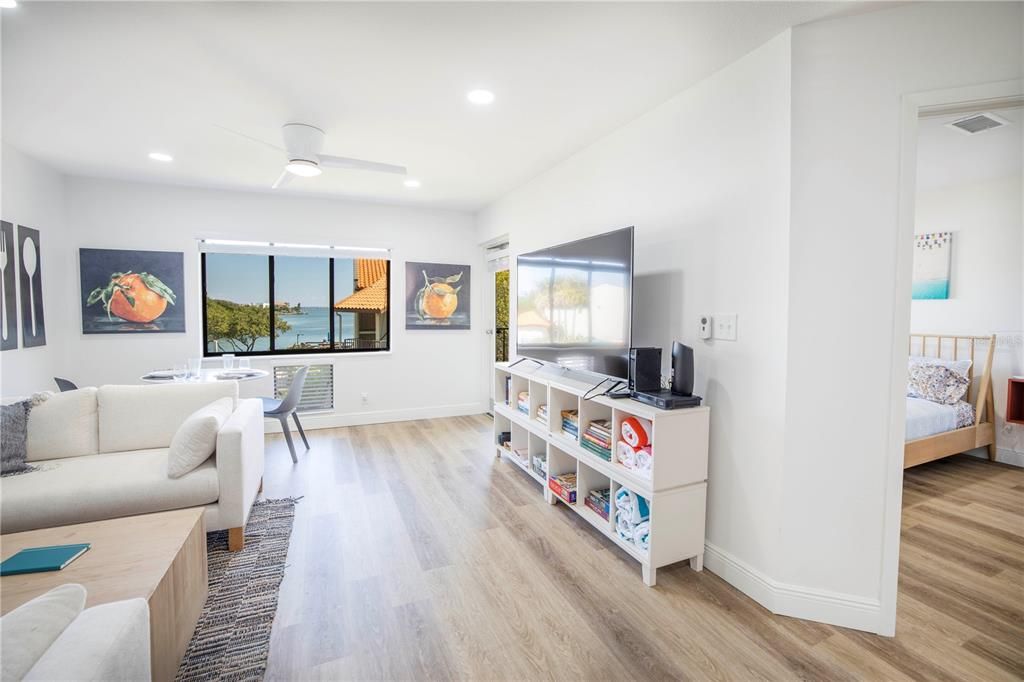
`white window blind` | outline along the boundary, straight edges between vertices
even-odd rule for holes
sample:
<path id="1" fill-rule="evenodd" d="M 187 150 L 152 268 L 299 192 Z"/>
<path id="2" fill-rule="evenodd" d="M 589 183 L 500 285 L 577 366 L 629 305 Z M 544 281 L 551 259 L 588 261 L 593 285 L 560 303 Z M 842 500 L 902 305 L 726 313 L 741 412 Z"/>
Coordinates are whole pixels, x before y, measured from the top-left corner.
<path id="1" fill-rule="evenodd" d="M 303 412 L 333 410 L 334 406 L 333 377 L 333 363 L 310 365 L 297 411 Z M 286 365 L 273 367 L 275 398 L 282 399 L 288 394 L 294 374 L 302 365 Z"/>

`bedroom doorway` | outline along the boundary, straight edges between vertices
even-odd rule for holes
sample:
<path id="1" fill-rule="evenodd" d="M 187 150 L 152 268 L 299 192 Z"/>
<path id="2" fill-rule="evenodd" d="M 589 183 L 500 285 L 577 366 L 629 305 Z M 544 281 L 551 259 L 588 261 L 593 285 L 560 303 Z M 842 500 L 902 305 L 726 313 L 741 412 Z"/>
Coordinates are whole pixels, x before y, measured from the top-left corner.
<path id="1" fill-rule="evenodd" d="M 1024 606 L 1002 587 L 1019 565 L 1024 532 L 1012 525 L 1024 503 L 1024 427 L 1006 422 L 1007 379 L 1024 373 L 1024 230 L 1022 219 L 1024 148 L 1024 84 L 1012 81 L 906 97 L 904 102 L 900 207 L 899 259 L 893 354 L 892 453 L 886 505 L 882 604 L 891 604 L 897 630 L 907 609 L 926 613 L 937 628 L 959 631 L 965 658 L 979 669 L 1005 673 L 1013 623 L 1024 619 Z"/>

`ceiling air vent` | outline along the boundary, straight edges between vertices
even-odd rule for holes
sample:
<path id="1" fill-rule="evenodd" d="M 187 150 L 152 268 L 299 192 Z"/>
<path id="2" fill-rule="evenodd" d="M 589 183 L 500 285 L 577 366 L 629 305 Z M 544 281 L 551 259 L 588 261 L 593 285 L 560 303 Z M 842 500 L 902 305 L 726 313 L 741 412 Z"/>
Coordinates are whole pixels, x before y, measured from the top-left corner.
<path id="1" fill-rule="evenodd" d="M 1009 124 L 1009 121 L 987 111 L 986 113 L 972 114 L 947 124 L 949 126 L 965 134 L 972 135 L 988 131 Z"/>

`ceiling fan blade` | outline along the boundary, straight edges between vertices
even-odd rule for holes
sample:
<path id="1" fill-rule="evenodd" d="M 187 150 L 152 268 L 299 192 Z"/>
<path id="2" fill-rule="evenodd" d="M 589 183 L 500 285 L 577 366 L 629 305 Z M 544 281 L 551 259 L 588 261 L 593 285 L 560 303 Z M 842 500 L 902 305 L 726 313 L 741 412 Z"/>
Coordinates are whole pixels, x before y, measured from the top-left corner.
<path id="1" fill-rule="evenodd" d="M 407 171 L 406 167 L 402 166 L 355 159 L 321 154 L 318 158 L 320 164 L 326 167 L 351 169 L 400 174 L 405 175 Z"/>
<path id="2" fill-rule="evenodd" d="M 276 189 L 285 185 L 289 183 L 294 176 L 286 169 L 284 169 L 273 184 L 271 189 Z"/>
<path id="3" fill-rule="evenodd" d="M 214 124 L 214 126 L 224 131 L 245 139 L 265 146 L 281 152 L 285 152 L 284 148 L 235 130 L 222 126 L 218 124 Z"/>

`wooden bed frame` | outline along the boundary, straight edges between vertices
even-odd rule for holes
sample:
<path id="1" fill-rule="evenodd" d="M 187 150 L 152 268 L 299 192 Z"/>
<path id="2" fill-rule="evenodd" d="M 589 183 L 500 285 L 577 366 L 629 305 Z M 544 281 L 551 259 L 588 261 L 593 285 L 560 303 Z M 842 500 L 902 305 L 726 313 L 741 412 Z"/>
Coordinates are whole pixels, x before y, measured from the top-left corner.
<path id="1" fill-rule="evenodd" d="M 970 382 L 965 400 L 971 402 L 974 395 L 975 421 L 973 425 L 906 442 L 904 460 L 904 469 L 987 445 L 989 460 L 995 461 L 996 454 L 993 391 L 991 373 L 996 336 L 968 336 L 925 334 L 910 334 L 910 354 L 939 358 L 943 357 L 943 342 L 952 342 L 952 355 L 947 351 L 946 359 L 959 359 L 967 352 L 972 363 L 967 375 Z M 980 382 L 976 389 L 974 385 L 975 350 L 977 342 L 986 342 L 988 346 Z M 935 339 L 934 344 L 929 344 L 929 339 Z"/>

